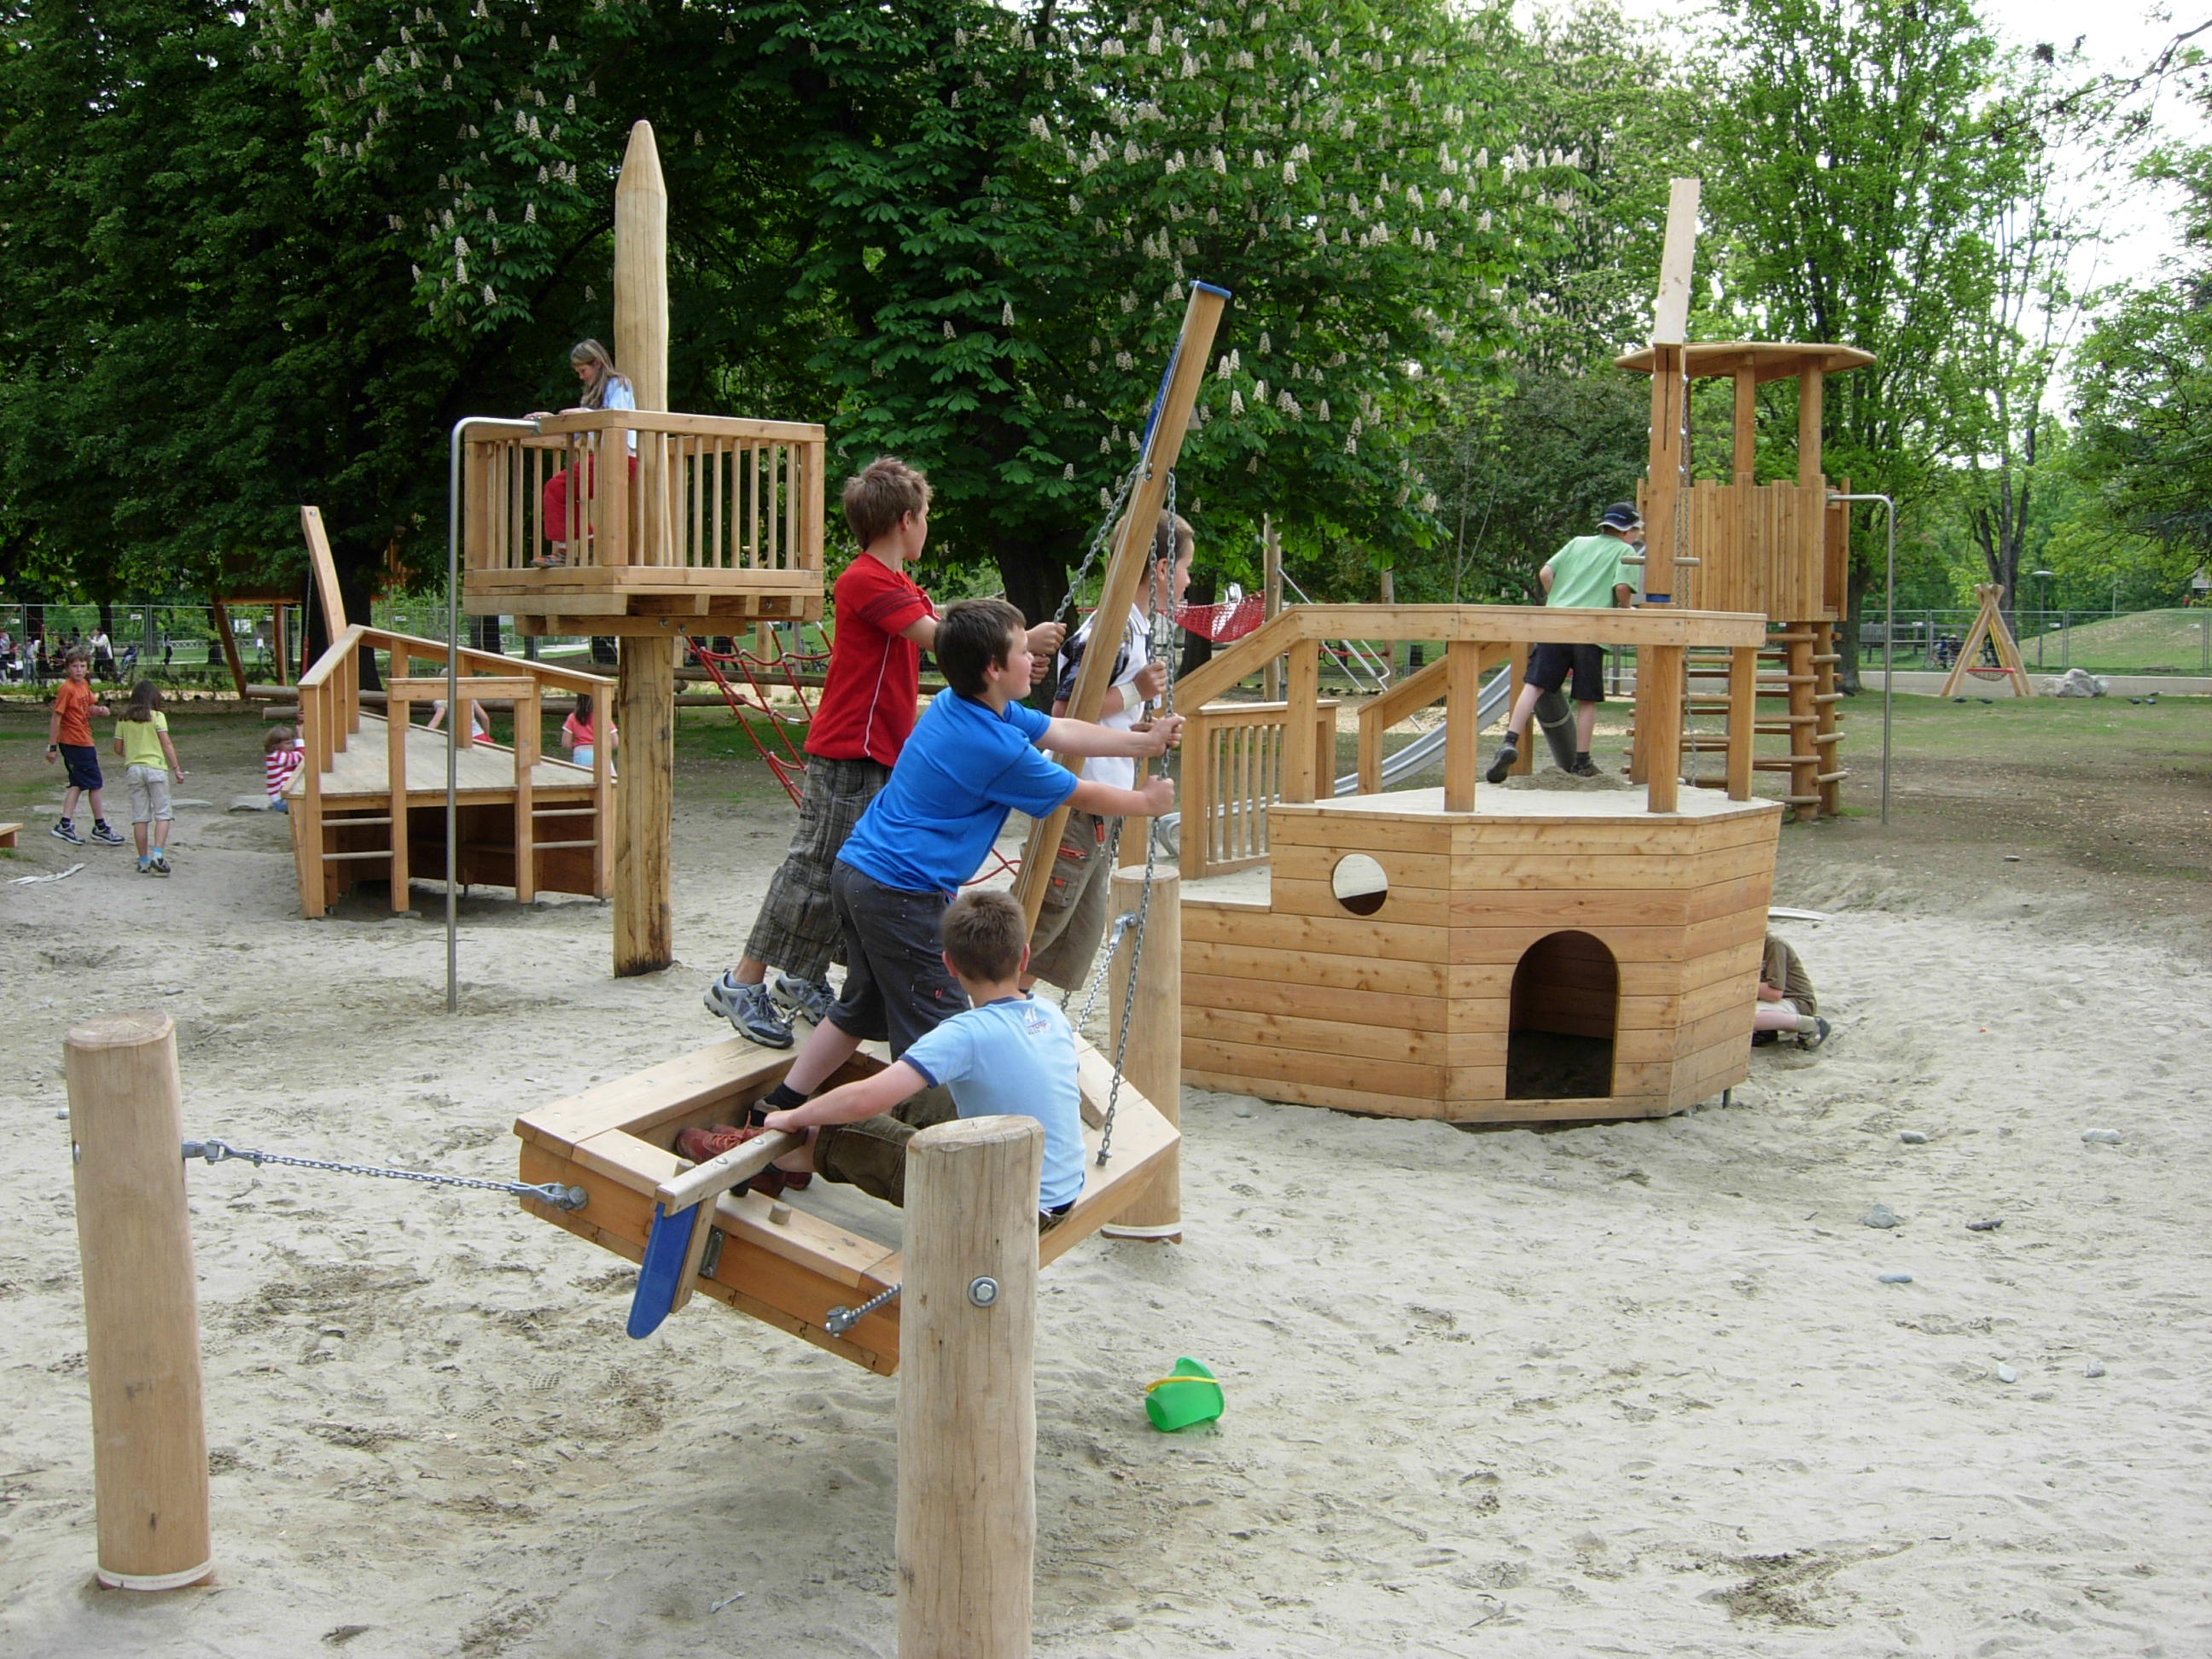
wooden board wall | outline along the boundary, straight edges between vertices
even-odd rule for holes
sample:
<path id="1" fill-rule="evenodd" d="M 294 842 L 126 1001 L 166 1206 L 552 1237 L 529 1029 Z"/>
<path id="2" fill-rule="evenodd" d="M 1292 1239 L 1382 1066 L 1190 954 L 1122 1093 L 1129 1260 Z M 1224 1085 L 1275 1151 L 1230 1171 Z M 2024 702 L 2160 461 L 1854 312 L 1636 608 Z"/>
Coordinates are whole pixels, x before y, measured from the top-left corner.
<path id="1" fill-rule="evenodd" d="M 1188 1082 L 1284 1100 L 1384 1114 L 1470 1121 L 1664 1114 L 1710 1097 L 1744 1076 L 1780 811 L 1755 802 L 1717 815 L 1674 818 L 1637 813 L 1555 821 L 1446 813 L 1427 817 L 1291 807 L 1273 809 L 1271 899 L 1266 905 L 1189 899 L 1184 903 L 1184 1060 Z M 1613 1091 L 1601 1103 L 1508 1098 L 1504 1077 L 1518 967 L 1539 947 L 1560 958 L 1540 977 L 1549 1028 L 1614 1038 Z M 1338 860 L 1362 853 L 1383 866 L 1389 891 L 1373 915 L 1354 915 L 1336 896 L 1330 876 Z M 1595 996 L 1596 946 L 1544 945 L 1564 933 L 1584 934 L 1609 955 L 1614 995 Z"/>

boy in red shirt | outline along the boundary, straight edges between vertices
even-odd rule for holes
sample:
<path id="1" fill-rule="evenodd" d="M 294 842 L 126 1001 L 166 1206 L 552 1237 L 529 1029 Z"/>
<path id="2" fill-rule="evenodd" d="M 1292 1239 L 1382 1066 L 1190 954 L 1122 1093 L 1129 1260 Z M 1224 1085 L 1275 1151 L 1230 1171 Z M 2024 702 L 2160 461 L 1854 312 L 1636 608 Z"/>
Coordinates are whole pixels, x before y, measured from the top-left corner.
<path id="1" fill-rule="evenodd" d="M 82 647 L 70 650 L 64 661 L 64 677 L 52 705 L 46 757 L 49 763 L 64 762 L 68 777 L 61 817 L 49 832 L 57 838 L 74 845 L 84 844 L 71 819 L 80 793 L 88 798 L 94 822 L 90 840 L 101 845 L 123 845 L 125 840 L 105 820 L 102 793 L 104 782 L 89 720 L 92 715 L 107 716 L 111 710 L 95 701 L 89 687 L 90 654 Z"/>
<path id="2" fill-rule="evenodd" d="M 930 487 L 924 475 L 895 458 L 883 456 L 848 482 L 842 496 L 848 525 L 861 549 L 833 586 L 835 629 L 826 682 L 804 746 L 809 757 L 798 826 L 755 921 L 742 959 L 707 988 L 705 1006 L 757 1044 L 788 1048 L 794 1039 L 790 1024 L 771 1000 L 765 981 L 769 963 L 781 966 L 775 993 L 817 1024 L 837 1000 L 824 977 L 841 937 L 830 896 L 831 873 L 840 851 L 862 812 L 883 787 L 917 718 L 920 653 L 934 644 L 939 620 L 933 605 L 902 568 L 920 556 L 927 541 Z M 1027 630 L 1031 647 L 1047 663 L 1065 630 L 1050 622 Z"/>

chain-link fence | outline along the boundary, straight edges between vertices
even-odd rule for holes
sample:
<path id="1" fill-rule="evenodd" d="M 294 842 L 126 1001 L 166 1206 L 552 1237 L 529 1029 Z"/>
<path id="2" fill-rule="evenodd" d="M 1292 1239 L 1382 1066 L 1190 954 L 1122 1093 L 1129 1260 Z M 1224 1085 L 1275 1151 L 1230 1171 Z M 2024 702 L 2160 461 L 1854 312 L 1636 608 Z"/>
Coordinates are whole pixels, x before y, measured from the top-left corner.
<path id="1" fill-rule="evenodd" d="M 2033 672 L 2060 672 L 2076 666 L 2101 674 L 2212 676 L 2212 608 L 2135 611 L 2022 609 L 2012 612 L 2010 622 L 2026 666 Z M 1954 665 L 1978 613 L 1970 609 L 1899 610 L 1895 617 L 1894 664 L 1897 669 L 1946 672 Z M 1878 668 L 1887 630 L 1880 617 L 1869 617 L 1860 626 L 1862 665 Z M 1996 665 L 1992 647 L 1977 653 L 1984 666 Z"/>

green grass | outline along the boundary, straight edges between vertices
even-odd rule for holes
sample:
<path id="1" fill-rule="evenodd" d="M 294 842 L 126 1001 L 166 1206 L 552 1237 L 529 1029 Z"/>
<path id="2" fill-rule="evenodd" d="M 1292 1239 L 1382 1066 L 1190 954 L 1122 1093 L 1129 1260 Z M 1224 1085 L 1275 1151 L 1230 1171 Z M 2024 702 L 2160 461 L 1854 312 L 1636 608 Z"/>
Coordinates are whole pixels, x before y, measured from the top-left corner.
<path id="1" fill-rule="evenodd" d="M 2001 687 L 1990 702 L 1956 703 L 1938 697 L 1898 695 L 1894 699 L 1893 742 L 1896 754 L 1919 759 L 1973 759 L 2022 763 L 2061 763 L 2087 744 L 2121 757 L 2202 760 L 2212 733 L 2212 699 L 2161 697 L 2156 705 L 2130 703 L 2124 696 L 2085 699 L 2041 697 L 2019 701 Z M 1880 749 L 1882 702 L 1877 692 L 1845 702 L 1846 749 L 1855 768 Z"/>
<path id="2" fill-rule="evenodd" d="M 2100 674 L 2163 673 L 2195 674 L 2203 672 L 2205 633 L 2212 623 L 2212 609 L 2154 611 L 2111 618 L 2071 628 L 2069 640 L 2056 629 L 2040 638 L 2046 672 L 2057 672 L 2063 657 L 2071 664 Z M 2033 669 L 2039 640 L 2033 636 L 2020 641 L 2023 656 Z"/>

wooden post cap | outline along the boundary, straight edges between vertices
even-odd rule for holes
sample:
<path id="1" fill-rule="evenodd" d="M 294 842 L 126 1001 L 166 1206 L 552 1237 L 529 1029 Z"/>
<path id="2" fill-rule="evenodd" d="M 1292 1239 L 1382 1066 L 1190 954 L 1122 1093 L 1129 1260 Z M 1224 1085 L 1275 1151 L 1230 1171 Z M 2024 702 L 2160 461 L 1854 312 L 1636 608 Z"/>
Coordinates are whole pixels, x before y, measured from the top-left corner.
<path id="1" fill-rule="evenodd" d="M 65 1036 L 65 1047 L 70 1050 L 95 1051 L 135 1048 L 161 1042 L 171 1036 L 174 1028 L 170 1016 L 155 1010 L 139 1010 L 102 1015 L 70 1029 Z"/>

